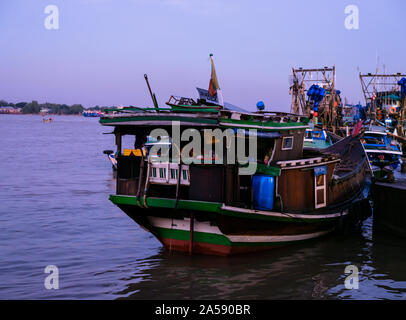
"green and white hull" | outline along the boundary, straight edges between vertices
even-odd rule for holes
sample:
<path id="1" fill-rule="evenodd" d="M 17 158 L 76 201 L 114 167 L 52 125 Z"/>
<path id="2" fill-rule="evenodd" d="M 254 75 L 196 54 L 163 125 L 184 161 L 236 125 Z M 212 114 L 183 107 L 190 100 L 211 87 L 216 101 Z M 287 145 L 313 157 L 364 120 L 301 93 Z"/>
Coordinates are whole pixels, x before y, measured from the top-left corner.
<path id="1" fill-rule="evenodd" d="M 141 226 L 153 234 L 168 250 L 173 251 L 218 255 L 228 255 L 266 250 L 272 248 L 316 238 L 325 235 L 333 230 L 339 219 L 345 218 L 348 214 L 349 210 L 327 212 L 323 214 L 313 215 L 274 212 L 253 210 L 227 206 L 223 204 L 195 201 L 183 201 L 178 203 L 178 208 L 174 209 L 175 204 L 171 199 L 153 198 L 141 199 L 137 201 L 136 197 L 113 195 L 109 198 Z"/>

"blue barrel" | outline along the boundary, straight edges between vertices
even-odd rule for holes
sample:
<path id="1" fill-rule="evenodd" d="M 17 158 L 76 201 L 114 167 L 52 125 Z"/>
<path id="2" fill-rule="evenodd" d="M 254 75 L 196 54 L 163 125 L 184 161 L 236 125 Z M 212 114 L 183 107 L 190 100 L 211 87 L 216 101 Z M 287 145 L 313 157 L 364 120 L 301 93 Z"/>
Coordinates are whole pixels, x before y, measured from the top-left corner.
<path id="1" fill-rule="evenodd" d="M 253 176 L 252 180 L 252 184 L 253 198 L 254 209 L 259 210 L 272 210 L 273 208 L 274 197 L 275 179 L 273 176 L 258 174 Z"/>

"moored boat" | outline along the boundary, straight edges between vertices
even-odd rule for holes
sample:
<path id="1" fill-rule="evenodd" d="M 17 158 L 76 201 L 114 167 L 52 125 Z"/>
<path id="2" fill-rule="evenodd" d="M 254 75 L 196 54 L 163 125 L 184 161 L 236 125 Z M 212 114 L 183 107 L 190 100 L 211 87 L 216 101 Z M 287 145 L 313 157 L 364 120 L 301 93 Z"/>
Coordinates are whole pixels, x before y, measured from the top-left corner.
<path id="1" fill-rule="evenodd" d="M 375 167 L 380 167 L 391 166 L 394 170 L 398 167 L 401 161 L 402 152 L 401 145 L 395 140 L 390 137 L 386 131 L 384 127 L 375 126 L 371 126 L 369 130 L 365 131 L 364 135 L 361 140 L 362 143 L 372 168 Z"/>
<path id="2" fill-rule="evenodd" d="M 278 115 L 238 114 L 221 110 L 218 120 L 205 114 L 199 116 L 166 111 L 139 113 L 129 116 L 128 112 L 121 116 L 105 117 L 100 120 L 103 125 L 115 125 L 115 133 L 119 143 L 117 192 L 109 198 L 139 224 L 152 233 L 170 250 L 226 255 L 236 253 L 260 250 L 321 236 L 333 230 L 340 220 L 361 213 L 353 208 L 353 203 L 361 199 L 367 166 L 365 155 L 357 137 L 349 136 L 314 156 L 306 158 L 303 154 L 303 141 L 307 120 Z M 120 136 L 127 134 L 135 135 L 139 141 L 150 129 L 151 123 L 165 127 L 169 126 L 168 120 L 182 122 L 198 131 L 200 127 L 233 128 L 261 127 L 258 137 L 259 155 L 255 171 L 250 175 L 239 175 L 240 165 L 209 163 L 180 164 L 173 162 L 153 163 L 150 156 L 121 155 Z M 245 121 L 244 117 L 257 117 L 257 121 Z M 289 121 L 283 123 L 282 118 Z"/>
<path id="3" fill-rule="evenodd" d="M 83 116 L 86 117 L 102 117 L 103 115 L 101 111 L 93 110 L 84 110 L 82 113 Z"/>
<path id="4" fill-rule="evenodd" d="M 327 134 L 326 130 L 322 129 L 314 129 L 314 126 L 307 129 L 306 129 L 304 141 L 304 148 L 315 149 L 323 149 L 327 148 L 333 144 L 331 137 Z"/>
<path id="5" fill-rule="evenodd" d="M 124 108 L 120 110 L 106 111 L 100 122 L 104 126 L 114 127 L 117 149 L 117 182 L 116 193 L 109 199 L 142 227 L 151 233 L 169 250 L 203 254 L 226 255 L 263 250 L 319 237 L 331 232 L 344 223 L 355 223 L 363 220 L 368 212 L 362 193 L 368 169 L 367 160 L 357 132 L 324 149 L 304 150 L 304 137 L 309 121 L 308 117 L 292 114 L 266 111 L 248 112 L 227 109 L 223 103 L 210 103 L 206 101 L 171 97 L 166 108 Z M 125 154 L 122 150 L 122 136 L 134 136 L 134 152 Z M 147 148 L 147 140 L 162 141 Z M 218 89 L 217 78 L 210 85 Z"/>

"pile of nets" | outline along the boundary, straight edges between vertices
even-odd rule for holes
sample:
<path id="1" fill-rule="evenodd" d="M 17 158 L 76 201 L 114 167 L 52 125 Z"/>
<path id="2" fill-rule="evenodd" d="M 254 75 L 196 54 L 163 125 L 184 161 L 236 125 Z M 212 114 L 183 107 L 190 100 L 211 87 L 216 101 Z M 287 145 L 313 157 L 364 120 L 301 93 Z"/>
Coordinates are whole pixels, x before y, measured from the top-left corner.
<path id="1" fill-rule="evenodd" d="M 308 95 L 310 100 L 314 102 L 313 105 L 313 110 L 314 112 L 313 114 L 316 118 L 318 114 L 318 107 L 320 103 L 323 99 L 325 97 L 326 93 L 325 89 L 317 85 L 312 85 L 307 92 L 307 96 Z"/>
<path id="2" fill-rule="evenodd" d="M 402 78 L 399 82 L 398 80 L 398 85 L 400 85 L 401 91 L 401 95 L 404 96 L 406 95 L 406 78 Z"/>

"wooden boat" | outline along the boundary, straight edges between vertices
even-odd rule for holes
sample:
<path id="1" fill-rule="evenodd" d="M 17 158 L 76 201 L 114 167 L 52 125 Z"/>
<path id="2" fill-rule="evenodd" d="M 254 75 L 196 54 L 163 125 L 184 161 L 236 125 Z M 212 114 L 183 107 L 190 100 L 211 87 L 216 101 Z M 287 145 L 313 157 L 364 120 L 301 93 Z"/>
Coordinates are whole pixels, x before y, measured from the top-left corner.
<path id="1" fill-rule="evenodd" d="M 125 108 L 106 112 L 99 122 L 104 126 L 114 127 L 117 149 L 117 185 L 116 194 L 110 196 L 110 200 L 142 227 L 153 234 L 167 249 L 184 252 L 220 255 L 228 255 L 262 250 L 322 236 L 332 231 L 345 221 L 360 221 L 365 218 L 362 214 L 366 205 L 362 193 L 368 168 L 367 160 L 358 136 L 349 136 L 322 150 L 303 151 L 304 137 L 309 121 L 307 117 L 284 113 L 232 111 L 218 105 L 204 105 L 188 98 L 172 98 L 167 102 L 168 108 Z M 205 130 L 243 130 L 241 143 L 248 144 L 255 138 L 257 157 L 244 164 L 228 164 L 229 154 L 220 162 L 214 157 L 201 163 L 195 162 L 187 164 L 172 158 L 165 162 L 152 162 L 152 149 L 148 148 L 146 155 L 142 152 L 125 155 L 122 151 L 122 136 L 127 135 L 134 136 L 135 149 L 144 147 L 152 129 L 164 129 L 173 136 L 175 132 L 175 122 L 183 133 L 185 129 L 192 129 L 205 142 Z M 176 143 L 171 140 L 171 149 L 184 150 L 187 142 Z M 256 168 L 252 174 L 241 174 L 242 168 L 252 165 Z M 219 147 L 229 152 L 231 147 L 226 142 Z M 212 140 L 213 147 L 225 141 Z"/>
<path id="2" fill-rule="evenodd" d="M 332 142 L 326 131 L 322 129 L 320 130 L 313 129 L 309 128 L 310 129 L 306 129 L 306 131 L 304 141 L 304 148 L 308 148 L 323 149 L 327 148 L 332 145 Z"/>
<path id="3" fill-rule="evenodd" d="M 394 169 L 398 167 L 401 162 L 402 149 L 400 144 L 389 136 L 384 127 L 375 126 L 371 126 L 369 130 L 365 131 L 364 135 L 361 140 L 362 143 L 373 171 L 378 170 L 372 168 L 390 166 Z"/>
<path id="4" fill-rule="evenodd" d="M 386 73 L 378 74 L 378 68 L 376 74 L 359 74 L 361 84 L 368 110 L 368 115 L 370 120 L 387 127 L 391 133 L 404 138 L 406 137 L 405 125 L 406 105 L 406 75 L 401 73 L 387 74 Z"/>
<path id="5" fill-rule="evenodd" d="M 83 116 L 86 117 L 100 117 L 102 116 L 102 112 L 97 110 L 84 110 L 82 113 Z"/>
<path id="6" fill-rule="evenodd" d="M 304 150 L 325 149 L 329 147 L 343 138 L 340 136 L 331 132 L 327 131 L 321 127 L 315 125 L 309 122 L 309 128 L 305 130 L 304 146 Z"/>
<path id="7" fill-rule="evenodd" d="M 52 122 L 53 118 L 52 120 L 52 117 L 43 117 L 42 121 L 44 122 L 42 123 L 47 123 Z"/>

